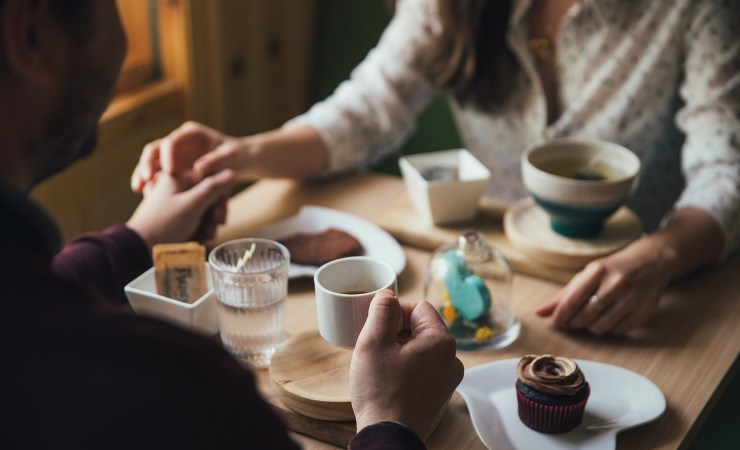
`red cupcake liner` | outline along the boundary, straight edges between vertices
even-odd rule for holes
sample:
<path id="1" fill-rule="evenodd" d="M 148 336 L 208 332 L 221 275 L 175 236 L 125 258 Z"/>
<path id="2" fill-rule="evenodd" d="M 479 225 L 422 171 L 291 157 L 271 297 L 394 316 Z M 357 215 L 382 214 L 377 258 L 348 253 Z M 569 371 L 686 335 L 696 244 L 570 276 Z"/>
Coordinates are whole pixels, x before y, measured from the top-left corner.
<path id="1" fill-rule="evenodd" d="M 582 401 L 571 405 L 548 405 L 537 402 L 530 399 L 525 396 L 517 389 L 518 409 L 518 414 L 523 423 L 528 427 L 536 431 L 551 434 L 564 433 L 570 431 L 582 423 L 586 403 L 590 394 L 590 391 Z"/>

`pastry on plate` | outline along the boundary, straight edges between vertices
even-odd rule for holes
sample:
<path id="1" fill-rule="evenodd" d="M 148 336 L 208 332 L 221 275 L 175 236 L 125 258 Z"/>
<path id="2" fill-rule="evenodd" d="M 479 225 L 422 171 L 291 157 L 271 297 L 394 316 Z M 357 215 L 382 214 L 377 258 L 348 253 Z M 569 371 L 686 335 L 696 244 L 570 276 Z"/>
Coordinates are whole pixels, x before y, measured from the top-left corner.
<path id="1" fill-rule="evenodd" d="M 575 362 L 568 358 L 549 355 L 528 355 L 521 358 L 517 367 L 516 393 L 518 402 L 518 415 L 526 426 L 536 431 L 546 433 L 564 433 L 572 430 L 581 424 L 586 404 L 590 394 L 590 387 L 583 373 Z"/>
<path id="2" fill-rule="evenodd" d="M 362 255 L 364 249 L 359 241 L 349 233 L 334 228 L 330 228 L 320 232 L 310 233 L 306 232 L 298 233 L 282 238 L 278 241 L 287 248 L 291 255 L 291 262 L 297 264 L 319 266 L 339 258 Z"/>

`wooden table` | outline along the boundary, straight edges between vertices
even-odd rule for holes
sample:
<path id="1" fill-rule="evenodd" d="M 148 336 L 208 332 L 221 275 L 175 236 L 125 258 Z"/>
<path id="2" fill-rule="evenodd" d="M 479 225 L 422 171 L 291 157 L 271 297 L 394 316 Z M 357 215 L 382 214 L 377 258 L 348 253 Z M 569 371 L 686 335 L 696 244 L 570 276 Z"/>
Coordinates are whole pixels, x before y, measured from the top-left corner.
<path id="1" fill-rule="evenodd" d="M 521 335 L 515 343 L 501 351 L 457 352 L 466 368 L 501 359 L 548 353 L 603 362 L 627 368 L 652 380 L 663 392 L 667 401 L 667 410 L 656 422 L 618 434 L 617 449 L 672 449 L 688 445 L 736 371 L 740 340 L 740 258 L 734 258 L 723 265 L 706 269 L 676 282 L 663 296 L 658 313 L 644 328 L 624 338 L 596 337 L 580 332 L 564 332 L 553 327 L 549 320 L 540 318 L 533 312 L 537 306 L 548 299 L 562 286 L 558 283 L 520 274 L 515 275 L 513 290 L 513 304 L 523 327 Z M 243 236 L 248 231 L 295 214 L 302 204 L 321 205 L 348 212 L 370 221 L 376 220 L 394 199 L 406 194 L 402 182 L 399 178 L 376 175 L 361 175 L 320 183 L 303 183 L 287 180 L 263 180 L 236 195 L 230 202 L 229 219 L 215 240 L 219 242 Z M 464 401 L 455 393 L 439 426 L 427 443 L 429 449 L 484 449 L 473 428 Z M 286 328 L 289 335 L 316 329 L 312 279 L 291 281 L 287 306 Z M 421 298 L 424 271 L 430 256 L 429 251 L 404 245 L 408 266 L 398 278 L 401 301 Z M 287 422 L 303 420 L 282 406 L 270 387 L 267 371 L 259 371 L 258 376 L 263 393 L 286 415 Z M 295 438 L 307 449 L 332 449 L 338 447 L 295 433 Z M 305 429 L 313 421 L 307 420 L 293 428 Z M 317 430 L 313 435 L 321 435 L 322 424 L 316 424 Z"/>

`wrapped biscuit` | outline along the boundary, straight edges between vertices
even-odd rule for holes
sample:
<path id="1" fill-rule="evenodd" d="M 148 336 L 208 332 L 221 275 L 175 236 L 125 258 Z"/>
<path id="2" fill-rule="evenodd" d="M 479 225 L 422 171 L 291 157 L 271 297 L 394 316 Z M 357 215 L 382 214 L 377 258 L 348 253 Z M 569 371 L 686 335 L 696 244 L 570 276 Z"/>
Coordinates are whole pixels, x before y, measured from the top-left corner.
<path id="1" fill-rule="evenodd" d="M 157 290 L 159 294 L 183 302 L 192 303 L 204 295 L 207 290 L 207 283 L 205 269 L 205 247 L 195 242 L 160 244 L 153 246 L 153 257 Z"/>

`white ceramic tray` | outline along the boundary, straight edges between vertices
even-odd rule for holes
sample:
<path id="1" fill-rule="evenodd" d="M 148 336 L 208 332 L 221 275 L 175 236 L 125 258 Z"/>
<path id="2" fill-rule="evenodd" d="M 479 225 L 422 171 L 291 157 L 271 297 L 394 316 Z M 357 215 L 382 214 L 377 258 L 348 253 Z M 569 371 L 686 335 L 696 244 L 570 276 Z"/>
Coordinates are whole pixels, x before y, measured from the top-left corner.
<path id="1" fill-rule="evenodd" d="M 616 436 L 620 431 L 647 423 L 659 417 L 666 409 L 666 401 L 660 389 L 647 378 L 626 369 L 608 364 L 584 360 L 575 360 L 583 372 L 591 388 L 591 394 L 587 403 L 582 424 L 572 431 L 561 434 L 547 434 L 534 431 L 525 426 L 518 417 L 515 386 L 517 359 L 507 359 L 475 367 L 466 371 L 464 378 L 457 390 L 466 401 L 473 424 L 478 435 L 487 448 L 499 450 L 530 449 L 597 450 L 614 449 L 616 445 Z"/>

